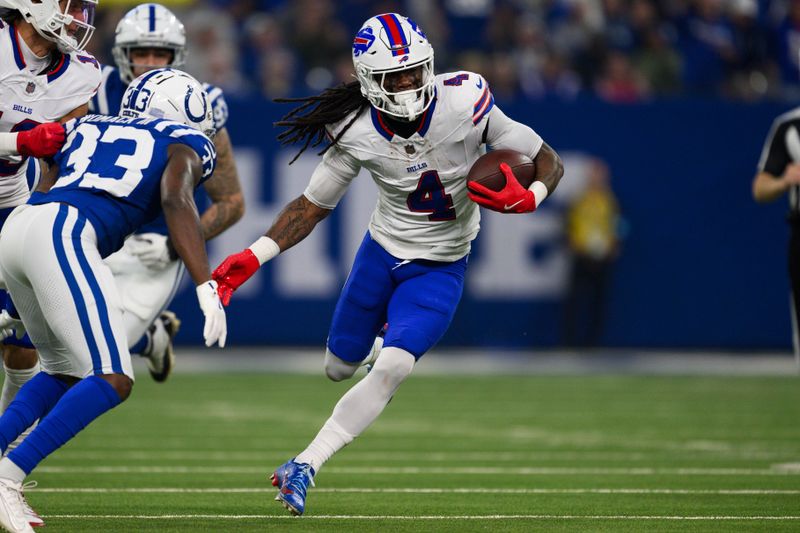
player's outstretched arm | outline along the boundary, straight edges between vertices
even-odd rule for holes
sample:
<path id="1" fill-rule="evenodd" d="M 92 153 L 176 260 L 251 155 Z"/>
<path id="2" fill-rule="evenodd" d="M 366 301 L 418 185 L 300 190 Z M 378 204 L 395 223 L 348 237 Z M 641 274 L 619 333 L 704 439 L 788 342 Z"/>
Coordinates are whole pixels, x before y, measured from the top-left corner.
<path id="1" fill-rule="evenodd" d="M 266 233 L 249 247 L 241 252 L 229 256 L 213 271 L 213 278 L 218 284 L 223 304 L 227 305 L 233 292 L 255 273 L 261 265 L 301 241 L 310 234 L 316 225 L 330 214 L 332 210 L 319 207 L 301 195 L 286 206 Z"/>
<path id="2" fill-rule="evenodd" d="M 175 144 L 168 147 L 169 159 L 161 181 L 161 203 L 171 240 L 176 251 L 184 263 L 195 284 L 199 304 L 205 316 L 204 334 L 206 345 L 210 346 L 218 342 L 220 347 L 224 347 L 226 335 L 226 325 L 225 314 L 219 299 L 216 282 L 211 279 L 203 237 L 193 196 L 194 189 L 202 175 L 202 164 L 198 155 L 187 146 Z"/>
<path id="3" fill-rule="evenodd" d="M 205 240 L 212 239 L 236 223 L 244 214 L 245 206 L 238 175 L 233 155 L 233 148 L 226 128 L 222 128 L 215 134 L 214 141 L 217 153 L 217 163 L 213 175 L 203 184 L 213 204 L 201 215 L 200 222 Z"/>

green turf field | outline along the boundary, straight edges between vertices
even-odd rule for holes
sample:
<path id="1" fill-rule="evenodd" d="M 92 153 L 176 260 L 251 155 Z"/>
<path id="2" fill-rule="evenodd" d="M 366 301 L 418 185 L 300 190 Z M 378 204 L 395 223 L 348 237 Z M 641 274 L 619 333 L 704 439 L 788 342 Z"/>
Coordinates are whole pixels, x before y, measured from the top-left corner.
<path id="1" fill-rule="evenodd" d="M 792 377 L 715 377 L 571 376 L 469 377 L 411 376 L 373 428 L 326 464 L 310 493 L 305 517 L 293 519 L 275 500 L 267 478 L 272 469 L 304 448 L 350 383 L 333 384 L 321 376 L 264 374 L 178 375 L 158 386 L 142 371 L 132 397 L 47 460 L 31 475 L 40 485 L 27 493 L 29 501 L 47 519 L 46 531 L 489 531 L 800 531 L 800 379 Z"/>

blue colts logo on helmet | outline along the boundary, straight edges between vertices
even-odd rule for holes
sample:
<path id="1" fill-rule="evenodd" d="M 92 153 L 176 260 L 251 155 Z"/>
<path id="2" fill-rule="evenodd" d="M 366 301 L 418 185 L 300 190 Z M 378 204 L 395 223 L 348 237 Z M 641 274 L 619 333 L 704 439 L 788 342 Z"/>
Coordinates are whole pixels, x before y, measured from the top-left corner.
<path id="1" fill-rule="evenodd" d="M 358 32 L 353 42 L 353 55 L 357 57 L 363 53 L 367 52 L 374 42 L 375 38 L 371 27 L 365 27 Z"/>
<path id="2" fill-rule="evenodd" d="M 190 105 L 190 99 L 194 91 L 194 87 L 189 87 L 186 94 L 184 103 L 185 107 L 185 113 L 187 117 L 193 122 L 198 123 L 202 122 L 205 118 L 207 114 L 207 102 L 205 98 L 201 98 L 203 105 L 203 109 L 200 115 L 195 115 L 191 112 Z"/>

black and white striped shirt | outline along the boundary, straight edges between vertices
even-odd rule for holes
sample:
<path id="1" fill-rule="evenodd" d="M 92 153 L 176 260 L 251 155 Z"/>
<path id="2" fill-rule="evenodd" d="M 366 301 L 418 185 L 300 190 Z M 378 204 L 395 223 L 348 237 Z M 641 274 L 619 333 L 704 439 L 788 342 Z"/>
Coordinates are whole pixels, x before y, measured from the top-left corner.
<path id="1" fill-rule="evenodd" d="M 800 106 L 776 118 L 764 145 L 758 167 L 758 172 L 766 172 L 777 177 L 782 176 L 787 166 L 792 163 L 800 163 Z M 789 220 L 800 222 L 800 186 L 794 185 L 788 190 L 789 204 Z"/>

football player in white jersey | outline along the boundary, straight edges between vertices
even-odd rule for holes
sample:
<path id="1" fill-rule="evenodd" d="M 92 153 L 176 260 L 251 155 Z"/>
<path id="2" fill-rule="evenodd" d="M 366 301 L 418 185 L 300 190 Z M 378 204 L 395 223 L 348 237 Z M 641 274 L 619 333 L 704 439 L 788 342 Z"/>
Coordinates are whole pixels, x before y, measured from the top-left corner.
<path id="1" fill-rule="evenodd" d="M 159 217 L 128 239 L 125 246 L 106 260 L 114 273 L 123 303 L 125 324 L 131 352 L 145 357 L 152 377 L 159 382 L 166 380 L 175 364 L 172 342 L 180 323 L 173 312 L 165 310 L 174 296 L 185 270 L 169 240 L 163 217 Z M 96 94 L 90 101 L 90 112 L 116 116 L 120 108 L 123 94 L 133 78 L 153 69 L 167 66 L 179 68 L 184 64 L 187 53 L 185 28 L 170 10 L 159 4 L 140 4 L 125 14 L 117 25 L 113 55 L 117 67 L 102 66 L 102 82 Z M 231 141 L 225 125 L 228 117 L 228 109 L 221 89 L 204 83 L 212 108 L 217 133 L 214 139 L 218 163 L 213 177 L 196 192 L 195 200 L 201 213 L 201 223 L 206 240 L 214 238 L 238 221 L 244 214 L 244 202 L 235 165 Z"/>
<path id="2" fill-rule="evenodd" d="M 271 475 L 278 499 L 296 516 L 304 512 L 307 487 L 320 467 L 336 452 L 362 433 L 379 415 L 401 383 L 409 376 L 417 360 L 442 337 L 452 318 L 462 292 L 470 244 L 479 231 L 479 204 L 514 213 L 531 212 L 554 190 L 564 172 L 560 157 L 529 127 L 509 119 L 495 104 L 487 82 L 478 73 L 462 72 L 433 75 L 433 49 L 417 24 L 401 15 L 390 13 L 368 19 L 353 40 L 353 58 L 358 81 L 325 91 L 320 96 L 292 100 L 303 103 L 277 124 L 289 127 L 278 138 L 286 143 L 305 141 L 304 149 L 326 139 L 330 142 L 304 193 L 285 207 L 269 230 L 246 250 L 228 257 L 213 273 L 224 301 L 263 264 L 304 239 L 335 207 L 361 168 L 368 169 L 380 193 L 369 226 L 335 309 L 325 354 L 325 372 L 334 382 L 351 377 L 370 352 L 377 332 L 388 322 L 383 345 L 371 371 L 339 400 L 332 414 L 309 446 Z M 472 164 L 485 152 L 485 145 L 522 152 L 536 161 L 536 180 L 528 191 L 517 182 L 507 164 L 500 167 L 509 178 L 503 191 L 495 192 L 480 188 L 468 191 L 466 177 Z"/>
<path id="3" fill-rule="evenodd" d="M 6 452 L 9 444 L 36 419 L 42 420 L 21 444 L 0 460 L 0 525 L 10 531 L 33 531 L 25 519 L 20 490 L 22 481 L 42 460 L 69 441 L 95 419 L 127 399 L 133 387 L 133 373 L 116 285 L 104 258 L 121 247 L 126 236 L 163 211 L 169 228 L 169 233 L 196 286 L 199 307 L 205 316 L 204 338 L 207 346 L 225 344 L 226 322 L 216 283 L 212 281 L 193 195 L 195 188 L 212 174 L 215 161 L 211 107 L 201 85 L 189 75 L 173 69 L 157 69 L 136 79 L 127 92 L 121 113 L 116 117 L 91 115 L 66 123 L 67 141 L 54 158 L 53 172 L 47 175 L 46 191 L 36 190 L 26 204 L 13 211 L 0 238 L 0 268 L 24 325 L 41 356 L 42 371 L 23 386 L 0 420 L 0 452 Z"/>
<path id="4" fill-rule="evenodd" d="M 52 156 L 64 141 L 63 127 L 55 121 L 63 121 L 86 114 L 88 101 L 95 92 L 100 81 L 99 65 L 93 56 L 82 50 L 92 35 L 95 0 L 0 0 L 0 133 L 0 228 L 13 208 L 27 201 L 32 186 L 38 178 L 42 163 L 35 159 Z M 38 358 L 27 336 L 17 340 L 13 335 L 3 341 L 3 359 L 5 375 L 0 403 L 0 414 L 10 404 L 19 389 L 39 371 Z M 44 523 L 31 510 L 30 521 L 38 526 Z M 0 291 L 0 308 L 7 299 L 5 291 Z"/>

